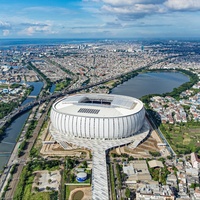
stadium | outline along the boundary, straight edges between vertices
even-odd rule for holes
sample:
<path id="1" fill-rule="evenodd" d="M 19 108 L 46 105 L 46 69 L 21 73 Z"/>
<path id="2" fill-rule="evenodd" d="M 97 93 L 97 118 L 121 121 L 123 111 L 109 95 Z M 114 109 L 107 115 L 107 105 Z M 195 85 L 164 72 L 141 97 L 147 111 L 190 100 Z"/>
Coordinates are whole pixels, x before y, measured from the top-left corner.
<path id="1" fill-rule="evenodd" d="M 145 110 L 141 101 L 135 98 L 126 96 L 109 94 L 75 94 L 77 95 L 67 96 L 61 99 L 54 103 L 52 107 L 50 116 L 52 125 L 58 132 L 65 136 L 90 139 L 100 139 L 109 140 L 126 138 L 132 136 L 138 132 L 142 127 L 144 123 L 145 119 Z"/>
<path id="2" fill-rule="evenodd" d="M 50 115 L 51 121 L 49 131 L 54 141 L 58 143 L 66 150 L 70 150 L 81 148 L 91 150 L 93 163 L 92 166 L 92 199 L 100 199 L 109 200 L 109 191 L 107 170 L 106 157 L 109 149 L 129 144 L 131 148 L 135 148 L 148 137 L 150 131 L 148 123 L 145 118 L 145 110 L 142 102 L 135 98 L 126 96 L 109 94 L 90 94 L 76 94 L 71 96 L 67 96 L 55 102 L 52 107 Z M 85 181 L 86 175 L 84 174 L 78 174 L 77 181 Z"/>

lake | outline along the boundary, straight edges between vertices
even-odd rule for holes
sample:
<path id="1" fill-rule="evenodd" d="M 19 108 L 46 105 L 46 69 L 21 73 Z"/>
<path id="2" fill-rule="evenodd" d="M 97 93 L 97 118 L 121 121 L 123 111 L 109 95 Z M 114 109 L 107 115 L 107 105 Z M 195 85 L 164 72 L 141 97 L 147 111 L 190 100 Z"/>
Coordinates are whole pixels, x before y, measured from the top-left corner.
<path id="1" fill-rule="evenodd" d="M 114 94 L 125 95 L 140 98 L 145 95 L 152 94 L 160 94 L 168 92 L 171 92 L 173 89 L 178 87 L 184 83 L 189 81 L 189 77 L 181 73 L 177 72 L 149 72 L 147 73 L 139 74 L 139 75 L 133 78 L 132 78 L 120 85 L 119 85 L 113 89 L 112 89 L 111 93 Z"/>

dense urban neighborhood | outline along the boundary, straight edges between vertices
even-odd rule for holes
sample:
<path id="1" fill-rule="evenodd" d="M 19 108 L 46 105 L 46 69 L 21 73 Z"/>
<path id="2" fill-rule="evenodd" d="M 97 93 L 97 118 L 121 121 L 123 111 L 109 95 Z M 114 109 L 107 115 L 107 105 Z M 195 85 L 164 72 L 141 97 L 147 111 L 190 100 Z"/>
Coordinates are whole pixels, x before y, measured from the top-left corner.
<path id="1" fill-rule="evenodd" d="M 102 199 L 100 195 L 112 200 L 130 199 L 143 200 L 149 199 L 168 200 L 196 200 L 200 199 L 200 181 L 199 177 L 200 167 L 200 128 L 200 56 L 199 48 L 200 43 L 196 41 L 180 41 L 174 40 L 162 41 L 100 40 L 87 42 L 50 45 L 21 45 L 0 47 L 0 163 L 4 163 L 0 167 L 0 199 L 32 200 L 43 199 L 62 199 L 77 200 Z M 122 137 L 115 140 L 104 138 L 103 140 L 86 137 L 69 138 L 66 142 L 57 132 L 65 130 L 64 120 L 69 119 L 69 125 L 78 116 L 75 124 L 81 123 L 83 119 L 69 109 L 72 104 L 83 106 L 76 112 L 84 116 L 93 115 L 92 119 L 104 109 L 117 107 L 113 115 L 105 111 L 102 115 L 106 119 L 98 119 L 102 124 L 105 120 L 106 126 L 111 133 L 114 128 L 109 125 L 108 115 L 116 116 L 119 111 L 125 115 L 123 109 L 137 109 L 136 99 L 132 105 L 129 100 L 114 99 L 114 90 L 122 85 L 124 92 L 129 81 L 141 78 L 140 84 L 148 78 L 163 79 L 172 73 L 173 77 L 166 80 L 167 86 L 175 80 L 179 81 L 177 87 L 172 86 L 169 91 L 157 92 L 158 85 L 151 89 L 157 91 L 136 97 L 144 103 L 144 122 L 140 131 L 131 135 L 129 139 Z M 69 128 L 69 132 L 75 131 L 82 133 L 86 130 L 92 135 L 89 126 L 95 127 L 98 122 L 85 121 L 84 131 L 74 127 Z M 10 128 L 22 115 L 24 119 L 18 125 L 20 131 L 15 133 L 15 138 L 11 140 L 6 139 L 14 128 Z M 68 116 L 64 118 L 52 112 L 58 107 L 61 114 L 69 103 L 68 110 L 73 116 L 73 120 Z M 127 114 L 126 119 L 119 120 L 123 128 L 132 123 Z M 83 96 L 89 93 L 97 93 L 101 95 L 101 99 L 92 99 L 88 96 Z M 98 125 L 98 137 L 105 128 Z M 135 83 L 130 88 L 140 90 L 139 86 Z M 53 128 L 53 118 L 62 122 L 59 126 L 56 120 Z M 65 98 L 61 107 L 56 105 Z M 132 93 L 127 92 L 126 95 L 134 97 Z M 102 95 L 111 94 L 110 98 Z M 90 104 L 91 108 L 87 108 L 86 104 Z M 120 124 L 117 131 L 121 131 Z M 58 125 L 59 131 L 54 128 Z M 127 127 L 127 131 L 131 132 Z"/>

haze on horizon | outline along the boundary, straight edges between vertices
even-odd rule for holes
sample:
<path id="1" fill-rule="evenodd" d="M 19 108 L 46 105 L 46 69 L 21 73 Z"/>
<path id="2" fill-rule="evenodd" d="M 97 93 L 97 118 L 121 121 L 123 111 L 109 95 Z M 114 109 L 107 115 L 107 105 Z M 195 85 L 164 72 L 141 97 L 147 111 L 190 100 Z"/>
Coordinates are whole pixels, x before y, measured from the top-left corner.
<path id="1" fill-rule="evenodd" d="M 190 38 L 199 37 L 200 29 L 200 0 L 56 0 L 41 0 L 43 1 L 36 0 L 32 1 L 22 0 L 18 1 L 14 0 L 0 0 L 0 38 L 84 38 L 135 38 L 139 37 L 150 38 L 159 38 L 157 37 L 168 38 L 185 37 Z"/>

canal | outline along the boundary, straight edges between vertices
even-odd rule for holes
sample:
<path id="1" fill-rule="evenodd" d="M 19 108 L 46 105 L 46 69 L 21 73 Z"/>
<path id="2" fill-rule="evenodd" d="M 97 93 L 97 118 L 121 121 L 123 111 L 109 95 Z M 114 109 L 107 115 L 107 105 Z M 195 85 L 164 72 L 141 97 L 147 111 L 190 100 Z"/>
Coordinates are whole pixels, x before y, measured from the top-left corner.
<path id="1" fill-rule="evenodd" d="M 3 139 L 0 143 L 0 170 L 2 170 L 4 165 L 6 164 L 15 145 L 17 139 L 22 130 L 23 127 L 29 115 L 29 111 L 26 112 L 15 119 L 5 131 L 5 135 Z M 33 96 L 37 96 L 40 92 L 43 86 L 43 82 L 29 82 L 27 83 L 34 86 L 34 88 L 30 95 Z M 24 105 L 34 100 L 36 98 L 28 98 L 21 104 Z"/>

